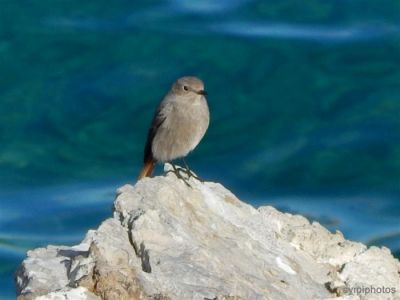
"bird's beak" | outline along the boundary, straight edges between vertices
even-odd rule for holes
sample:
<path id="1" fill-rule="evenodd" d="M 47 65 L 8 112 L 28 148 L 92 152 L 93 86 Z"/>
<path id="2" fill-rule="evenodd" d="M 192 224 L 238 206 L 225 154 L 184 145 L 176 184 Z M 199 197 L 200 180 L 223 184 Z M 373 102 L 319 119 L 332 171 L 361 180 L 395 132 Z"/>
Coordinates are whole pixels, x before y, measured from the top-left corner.
<path id="1" fill-rule="evenodd" d="M 197 91 L 197 94 L 206 96 L 207 95 L 209 94 L 204 90 L 199 90 L 201 91 Z"/>

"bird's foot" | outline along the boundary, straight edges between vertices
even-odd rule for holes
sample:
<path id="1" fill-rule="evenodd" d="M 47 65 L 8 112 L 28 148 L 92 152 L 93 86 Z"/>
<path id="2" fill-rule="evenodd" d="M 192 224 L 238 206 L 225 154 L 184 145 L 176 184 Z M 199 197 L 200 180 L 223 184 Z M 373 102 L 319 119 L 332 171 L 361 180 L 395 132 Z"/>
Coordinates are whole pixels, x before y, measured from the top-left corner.
<path id="1" fill-rule="evenodd" d="M 189 179 L 192 177 L 197 180 L 203 183 L 205 182 L 205 180 L 197 175 L 189 169 L 188 168 L 184 168 L 186 169 L 181 170 L 185 172 Z"/>
<path id="2" fill-rule="evenodd" d="M 185 172 L 183 171 L 185 170 L 181 169 L 179 170 L 175 173 L 178 179 L 181 179 L 185 184 L 187 186 L 191 188 L 193 187 L 189 184 L 188 180 L 190 179 L 190 177 L 186 178 L 184 177 L 186 176 L 181 176 L 183 175 L 179 172 L 181 171 Z"/>
<path id="3" fill-rule="evenodd" d="M 190 179 L 190 175 L 187 173 L 186 169 L 183 168 L 178 166 L 177 168 L 175 165 L 172 165 L 173 169 L 171 171 L 171 169 L 165 172 L 167 173 L 164 174 L 167 174 L 171 172 L 175 174 L 177 178 L 182 180 L 185 184 L 186 186 L 191 187 L 193 187 L 189 184 L 188 180 Z M 186 176 L 182 176 L 181 172 L 182 172 L 187 175 Z M 189 177 L 186 177 L 187 176 Z"/>

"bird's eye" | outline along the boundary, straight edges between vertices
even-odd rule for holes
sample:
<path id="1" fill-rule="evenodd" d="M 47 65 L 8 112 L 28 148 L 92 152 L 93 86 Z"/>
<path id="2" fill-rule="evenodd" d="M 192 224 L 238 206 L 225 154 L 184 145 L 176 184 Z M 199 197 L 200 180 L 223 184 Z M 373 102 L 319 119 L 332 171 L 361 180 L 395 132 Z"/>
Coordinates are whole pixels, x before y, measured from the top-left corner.
<path id="1" fill-rule="evenodd" d="M 187 91 L 189 90 L 188 86 L 183 86 L 183 88 L 186 92 Z"/>

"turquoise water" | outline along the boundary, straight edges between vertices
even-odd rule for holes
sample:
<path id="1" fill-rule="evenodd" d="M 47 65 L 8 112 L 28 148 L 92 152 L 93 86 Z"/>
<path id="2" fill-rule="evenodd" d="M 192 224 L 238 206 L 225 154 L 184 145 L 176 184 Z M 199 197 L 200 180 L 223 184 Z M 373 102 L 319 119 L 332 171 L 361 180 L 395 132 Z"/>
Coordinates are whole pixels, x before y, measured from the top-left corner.
<path id="1" fill-rule="evenodd" d="M 17 1 L 8 0 L 0 2 L 0 181 L 0 299 L 12 299 L 14 295 L 12 275 L 28 249 L 49 244 L 72 244 L 82 239 L 84 233 L 110 215 L 115 189 L 126 182 L 133 183 L 139 171 L 147 128 L 156 105 L 173 80 L 181 75 L 194 74 L 204 79 L 209 95 L 208 99 L 212 115 L 211 125 L 203 142 L 189 158 L 189 163 L 203 177 L 221 182 L 243 199 L 255 205 L 272 204 L 287 211 L 302 213 L 334 230 L 342 230 L 347 237 L 372 244 L 386 245 L 399 255 L 400 249 L 400 5 L 400 1 L 290 0 L 266 1 L 257 0 L 131 1 Z"/>

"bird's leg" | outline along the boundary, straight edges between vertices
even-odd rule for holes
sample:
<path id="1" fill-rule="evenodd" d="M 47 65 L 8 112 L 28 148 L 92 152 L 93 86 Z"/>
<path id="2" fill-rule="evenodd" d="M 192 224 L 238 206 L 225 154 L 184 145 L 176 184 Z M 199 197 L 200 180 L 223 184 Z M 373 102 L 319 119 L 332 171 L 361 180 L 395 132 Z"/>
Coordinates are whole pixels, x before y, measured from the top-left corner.
<path id="1" fill-rule="evenodd" d="M 181 175 L 179 173 L 182 171 L 184 171 L 183 168 L 177 168 L 176 165 L 175 165 L 171 162 L 166 162 L 169 163 L 171 165 L 173 169 L 171 171 L 171 169 L 165 172 L 165 175 L 171 172 L 175 174 L 177 177 Z"/>
<path id="2" fill-rule="evenodd" d="M 180 174 L 180 170 L 176 168 L 177 167 L 173 164 L 172 163 L 173 171 L 171 170 L 169 171 L 174 172 L 178 179 L 181 179 L 188 187 L 192 187 L 191 186 L 184 177 Z"/>
<path id="3" fill-rule="evenodd" d="M 169 170 L 165 172 L 165 176 L 166 175 L 171 172 L 175 174 L 177 173 L 177 171 L 174 165 L 170 162 L 167 162 L 172 165 L 173 169 L 174 170 L 169 169 Z"/>
<path id="4" fill-rule="evenodd" d="M 189 176 L 189 180 L 191 176 L 192 177 L 201 182 L 204 182 L 204 180 L 198 176 L 193 172 L 190 169 L 187 163 L 186 162 L 185 158 L 182 158 L 183 162 L 185 166 L 185 173 Z"/>

